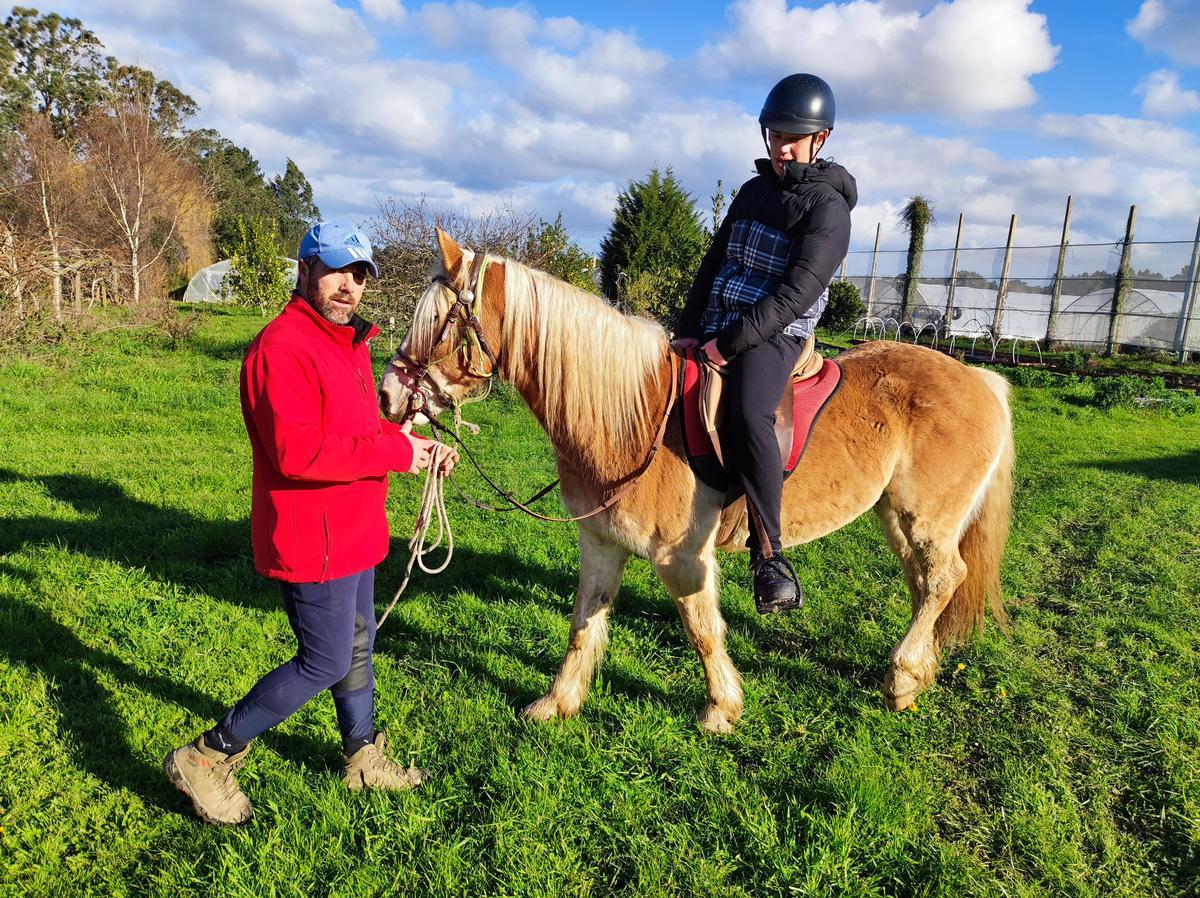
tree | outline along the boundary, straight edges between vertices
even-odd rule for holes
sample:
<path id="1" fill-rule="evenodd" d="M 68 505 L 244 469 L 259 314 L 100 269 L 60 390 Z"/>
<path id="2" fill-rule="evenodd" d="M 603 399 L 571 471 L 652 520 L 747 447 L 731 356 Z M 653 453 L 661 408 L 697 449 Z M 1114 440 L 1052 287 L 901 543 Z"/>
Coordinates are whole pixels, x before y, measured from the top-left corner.
<path id="1" fill-rule="evenodd" d="M 572 241 L 563 223 L 563 218 L 560 212 L 553 223 L 540 219 L 536 225 L 531 226 L 522 255 L 525 263 L 530 265 L 584 290 L 595 292 L 597 286 L 594 277 L 595 262 L 592 257 Z"/>
<path id="2" fill-rule="evenodd" d="M 141 302 L 144 273 L 157 264 L 180 234 L 192 241 L 211 224 L 211 212 L 202 178 L 187 160 L 179 142 L 166 139 L 159 132 L 148 110 L 132 101 L 111 109 L 97 108 L 83 123 L 83 139 L 95 206 L 94 223 L 99 244 L 112 248 L 114 261 L 124 270 L 131 287 L 131 301 L 135 306 Z M 188 247 L 189 254 L 206 255 L 201 247 Z M 205 227 L 197 227 L 196 219 L 203 221 Z"/>
<path id="3" fill-rule="evenodd" d="M 625 300 L 630 283 L 641 284 L 637 310 L 669 321 L 682 307 L 692 277 L 704 251 L 705 233 L 691 196 L 684 191 L 668 167 L 664 175 L 655 166 L 644 181 L 632 181 L 618 196 L 614 220 L 601 244 L 601 282 L 606 295 L 617 300 Z"/>
<path id="4" fill-rule="evenodd" d="M 828 303 L 818 323 L 823 328 L 832 333 L 840 333 L 850 330 L 858 320 L 865 315 L 866 309 L 861 299 L 860 292 L 856 286 L 848 281 L 834 280 L 829 286 Z"/>
<path id="5" fill-rule="evenodd" d="M 49 279 L 51 288 L 51 309 L 56 322 L 63 318 L 63 279 L 68 252 L 72 240 L 71 225 L 77 222 L 82 192 L 80 188 L 82 165 L 75 145 L 66 138 L 57 136 L 49 119 L 36 113 L 26 113 L 10 146 L 10 175 L 18 220 L 26 234 L 39 233 L 37 258 Z"/>
<path id="6" fill-rule="evenodd" d="M 931 204 L 928 199 L 920 195 L 909 196 L 908 201 L 899 214 L 900 223 L 910 236 L 904 285 L 900 310 L 898 318 L 902 322 L 909 318 L 913 309 L 917 307 L 919 299 L 918 290 L 926 233 L 930 225 L 935 223 Z"/>
<path id="7" fill-rule="evenodd" d="M 239 244 L 231 256 L 231 267 L 222 284 L 222 292 L 239 305 L 259 308 L 261 315 L 265 317 L 269 308 L 277 308 L 289 299 L 293 283 L 287 259 L 278 252 L 278 236 L 274 220 L 258 218 L 238 218 L 236 224 Z"/>
<path id="8" fill-rule="evenodd" d="M 104 80 L 108 100 L 110 104 L 132 103 L 147 112 L 151 121 L 163 138 L 173 139 L 183 136 L 185 122 L 196 114 L 198 107 L 193 99 L 173 85 L 170 81 L 160 80 L 151 71 L 132 65 L 124 65 L 111 56 L 106 58 Z"/>
<path id="9" fill-rule="evenodd" d="M 312 185 L 293 160 L 288 157 L 285 172 L 271 180 L 270 189 L 275 198 L 280 224 L 281 240 L 289 252 L 295 252 L 304 233 L 321 218 L 319 209 L 314 202 Z"/>
<path id="10" fill-rule="evenodd" d="M 525 250 L 536 227 L 534 216 L 506 206 L 480 216 L 432 207 L 423 195 L 415 200 L 391 197 L 379 203 L 379 216 L 368 225 L 375 249 L 374 257 L 381 270 L 381 279 L 370 284 L 365 301 L 370 303 L 375 313 L 407 320 L 417 300 L 429 284 L 429 274 L 437 258 L 436 229 L 440 228 L 453 236 L 462 245 L 471 249 L 526 261 Z"/>
<path id="11" fill-rule="evenodd" d="M 242 218 L 270 220 L 276 224 L 274 233 L 278 234 L 279 212 L 275 197 L 265 179 L 258 162 L 248 150 L 235 144 L 211 128 L 189 132 L 186 137 L 186 154 L 204 177 L 216 206 L 212 235 L 213 251 L 218 258 L 230 258 L 239 245 L 238 221 Z M 294 254 L 298 246 L 285 246 L 277 236 L 279 252 L 287 255 Z"/>
<path id="12" fill-rule="evenodd" d="M 80 19 L 63 17 L 55 13 L 40 15 L 37 9 L 17 6 L 3 23 L 6 38 L 13 51 L 12 75 L 23 85 L 24 105 L 47 118 L 52 124 L 55 134 L 60 137 L 70 134 L 81 120 L 103 96 L 101 43 L 94 33 L 84 27 Z"/>

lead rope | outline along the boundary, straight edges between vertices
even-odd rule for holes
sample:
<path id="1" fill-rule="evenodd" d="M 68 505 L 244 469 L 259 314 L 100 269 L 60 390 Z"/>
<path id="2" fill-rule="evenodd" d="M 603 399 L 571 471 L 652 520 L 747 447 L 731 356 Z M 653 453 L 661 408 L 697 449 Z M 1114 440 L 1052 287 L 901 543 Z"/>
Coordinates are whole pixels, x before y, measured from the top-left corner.
<path id="1" fill-rule="evenodd" d="M 444 457 L 453 450 L 443 444 L 435 443 L 431 448 L 431 454 L 422 488 L 418 514 L 413 535 L 408 542 L 409 558 L 404 578 L 389 605 L 376 624 L 377 631 L 383 625 L 408 585 L 415 564 L 424 572 L 432 575 L 440 573 L 449 565 L 453 552 L 453 536 L 445 506 L 444 483 L 447 475 L 442 472 L 442 462 Z M 437 567 L 428 566 L 424 558 L 442 545 L 443 536 L 446 540 L 446 557 Z M 432 544 L 428 544 L 428 532 L 436 519 L 437 525 L 436 535 Z"/>

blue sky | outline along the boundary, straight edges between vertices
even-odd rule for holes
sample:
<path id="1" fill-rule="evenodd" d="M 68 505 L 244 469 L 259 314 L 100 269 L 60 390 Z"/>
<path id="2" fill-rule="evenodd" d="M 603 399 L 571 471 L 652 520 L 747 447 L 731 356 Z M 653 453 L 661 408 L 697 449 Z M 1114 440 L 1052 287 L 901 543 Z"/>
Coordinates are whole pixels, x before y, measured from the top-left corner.
<path id="1" fill-rule="evenodd" d="M 426 196 L 431 204 L 478 213 L 505 205 L 551 218 L 559 212 L 582 245 L 594 250 L 608 225 L 617 190 L 655 165 L 670 166 L 704 207 L 718 177 L 734 186 L 746 177 L 760 145 L 754 117 L 773 81 L 793 71 L 816 71 L 833 84 L 840 117 L 827 151 L 858 178 L 854 247 L 869 246 L 881 221 L 886 245 L 901 246 L 895 213 L 911 193 L 931 198 L 940 221 L 931 242 L 950 243 L 959 211 L 965 212 L 968 245 L 1002 243 L 1012 211 L 1020 215 L 1019 243 L 1056 241 L 1066 195 L 1074 194 L 1073 240 L 1104 242 L 1120 237 L 1130 203 L 1139 204 L 1139 238 L 1191 240 L 1200 211 L 1200 1 L 1083 2 L 864 0 L 824 3 L 748 0 L 726 3 L 606 2 L 480 2 L 225 0 L 73 0 L 53 8 L 82 18 L 118 57 L 151 67 L 199 100 L 199 125 L 216 127 L 277 172 L 291 156 L 311 178 L 323 213 L 363 221 L 388 197 Z"/>

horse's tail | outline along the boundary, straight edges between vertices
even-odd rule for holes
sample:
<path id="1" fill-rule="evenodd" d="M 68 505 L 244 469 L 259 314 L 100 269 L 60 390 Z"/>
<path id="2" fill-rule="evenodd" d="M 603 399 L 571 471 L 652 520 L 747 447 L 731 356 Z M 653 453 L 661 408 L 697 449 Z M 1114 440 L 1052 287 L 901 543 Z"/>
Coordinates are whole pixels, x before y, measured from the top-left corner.
<path id="1" fill-rule="evenodd" d="M 1008 399 L 1009 383 L 1000 375 L 981 369 L 970 369 L 983 378 L 1000 403 L 1004 419 L 997 427 L 999 437 L 994 464 L 966 521 L 959 540 L 959 553 L 967 569 L 966 576 L 937 620 L 935 634 L 939 645 L 963 639 L 983 624 L 986 607 L 990 609 L 1002 631 L 1008 633 L 1008 618 L 1003 603 L 1000 580 L 1000 567 L 1010 525 L 1014 448 Z"/>

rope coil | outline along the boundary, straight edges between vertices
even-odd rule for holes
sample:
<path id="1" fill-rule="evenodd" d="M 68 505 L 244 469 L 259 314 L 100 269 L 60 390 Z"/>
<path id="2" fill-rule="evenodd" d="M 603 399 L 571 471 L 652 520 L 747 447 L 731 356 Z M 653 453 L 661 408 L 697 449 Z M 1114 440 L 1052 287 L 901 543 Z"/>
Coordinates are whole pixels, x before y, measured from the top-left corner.
<path id="1" fill-rule="evenodd" d="M 434 443 L 422 487 L 418 512 L 413 534 L 408 543 L 409 557 L 404 578 L 387 608 L 376 624 L 377 630 L 381 627 L 397 603 L 410 581 L 414 565 L 427 574 L 439 574 L 447 568 L 453 555 L 453 535 L 445 506 L 444 485 L 447 475 L 443 470 L 443 461 L 455 450 L 443 444 Z M 441 546 L 444 537 L 446 541 L 446 556 L 436 567 L 426 563 L 425 558 Z M 427 542 L 429 531 L 436 520 L 437 526 L 436 534 L 432 543 Z"/>

